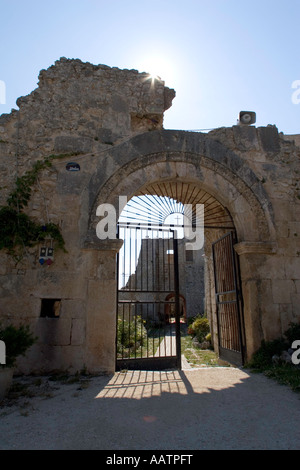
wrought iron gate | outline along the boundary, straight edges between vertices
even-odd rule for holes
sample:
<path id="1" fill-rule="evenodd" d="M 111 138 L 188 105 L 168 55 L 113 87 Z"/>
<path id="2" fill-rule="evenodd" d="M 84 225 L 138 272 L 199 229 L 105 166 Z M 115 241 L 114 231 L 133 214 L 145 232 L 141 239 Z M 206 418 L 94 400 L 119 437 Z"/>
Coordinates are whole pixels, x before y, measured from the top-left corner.
<path id="1" fill-rule="evenodd" d="M 218 330 L 219 354 L 222 359 L 237 365 L 243 365 L 245 354 L 245 341 L 243 315 L 243 309 L 238 259 L 233 246 L 235 242 L 235 236 L 233 232 L 229 232 L 218 240 L 212 244 L 215 285 L 216 307 Z"/>
<path id="2" fill-rule="evenodd" d="M 123 224 L 118 224 L 119 238 L 124 240 L 123 245 L 119 253 L 117 262 L 118 280 L 117 303 L 116 365 L 116 370 L 128 369 L 145 370 L 161 370 L 169 368 L 181 368 L 180 333 L 180 312 L 178 266 L 178 251 L 177 240 L 174 236 L 174 231 L 151 227 L 139 224 L 135 226 Z"/>

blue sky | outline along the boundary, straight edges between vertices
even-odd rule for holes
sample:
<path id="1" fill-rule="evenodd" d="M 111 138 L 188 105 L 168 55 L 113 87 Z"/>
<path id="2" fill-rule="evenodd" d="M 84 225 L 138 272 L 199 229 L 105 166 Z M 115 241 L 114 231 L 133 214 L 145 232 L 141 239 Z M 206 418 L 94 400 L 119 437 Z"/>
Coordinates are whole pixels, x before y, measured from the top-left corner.
<path id="1" fill-rule="evenodd" d="M 239 111 L 248 110 L 257 112 L 257 126 L 274 124 L 285 134 L 300 134 L 300 104 L 292 103 L 292 95 L 298 90 L 292 89 L 293 82 L 300 79 L 300 0 L 252 0 L 248 3 L 237 0 L 54 0 L 0 0 L 0 79 L 6 86 L 5 105 L 0 100 L 0 113 L 6 113 L 16 107 L 16 99 L 31 92 L 37 85 L 39 71 L 52 65 L 59 57 L 76 58 L 93 63 L 151 72 L 156 61 L 158 68 L 157 72 L 169 87 L 176 89 L 176 97 L 171 108 L 165 113 L 164 127 L 169 129 L 197 130 L 236 125 Z"/>

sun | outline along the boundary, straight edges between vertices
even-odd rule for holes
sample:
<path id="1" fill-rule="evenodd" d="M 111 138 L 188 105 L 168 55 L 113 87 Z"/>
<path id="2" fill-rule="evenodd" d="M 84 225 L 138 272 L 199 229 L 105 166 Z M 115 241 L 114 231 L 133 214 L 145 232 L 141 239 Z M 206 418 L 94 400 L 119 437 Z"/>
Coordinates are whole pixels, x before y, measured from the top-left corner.
<path id="1" fill-rule="evenodd" d="M 152 83 L 156 79 L 160 79 L 166 83 L 171 84 L 174 79 L 174 67 L 169 60 L 163 57 L 155 56 L 149 56 L 143 60 L 140 66 L 140 70 L 150 74 L 150 78 L 152 79 Z"/>
<path id="2" fill-rule="evenodd" d="M 166 78 L 164 77 L 165 65 L 160 60 L 153 58 L 148 62 L 148 70 L 152 78 L 157 78 L 162 79 Z"/>

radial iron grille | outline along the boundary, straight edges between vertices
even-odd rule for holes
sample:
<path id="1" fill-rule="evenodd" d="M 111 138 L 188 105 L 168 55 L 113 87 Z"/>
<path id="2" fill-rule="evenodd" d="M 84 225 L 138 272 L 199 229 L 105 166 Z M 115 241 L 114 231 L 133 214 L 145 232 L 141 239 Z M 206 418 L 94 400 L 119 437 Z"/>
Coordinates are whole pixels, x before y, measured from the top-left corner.
<path id="1" fill-rule="evenodd" d="M 179 225 L 183 225 L 183 219 L 182 215 L 186 216 L 185 223 L 188 219 L 192 225 L 196 225 L 196 205 L 200 204 L 204 205 L 204 226 L 207 228 L 211 227 L 226 228 L 233 228 L 233 223 L 230 215 L 227 209 L 214 197 L 196 185 L 182 182 L 160 182 L 145 186 L 136 196 L 132 197 L 123 210 L 119 220 L 120 223 L 141 223 L 162 225 L 166 223 L 170 224 Z M 170 215 L 174 215 L 170 220 Z"/>

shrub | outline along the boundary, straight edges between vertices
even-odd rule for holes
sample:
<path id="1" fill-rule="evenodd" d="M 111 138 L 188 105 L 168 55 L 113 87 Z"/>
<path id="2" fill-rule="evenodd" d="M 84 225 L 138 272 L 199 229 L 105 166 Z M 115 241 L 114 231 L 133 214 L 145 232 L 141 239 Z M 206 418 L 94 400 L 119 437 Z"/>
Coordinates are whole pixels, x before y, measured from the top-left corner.
<path id="1" fill-rule="evenodd" d="M 198 316 L 193 322 L 190 326 L 188 330 L 188 333 L 195 337 L 196 337 L 199 342 L 203 342 L 206 336 L 209 334 L 210 330 L 208 319 L 205 317 Z"/>
<path id="2" fill-rule="evenodd" d="M 211 342 L 212 340 L 211 333 L 208 333 L 205 338 L 206 341 Z"/>
<path id="3" fill-rule="evenodd" d="M 24 356 L 29 347 L 30 347 L 36 342 L 37 338 L 33 336 L 29 329 L 29 325 L 17 327 L 10 325 L 3 329 L 0 327 L 0 340 L 4 341 L 6 348 L 6 363 L 4 367 L 14 367 L 18 356 Z"/>
<path id="4" fill-rule="evenodd" d="M 143 344 L 147 337 L 147 331 L 145 327 L 144 328 L 144 323 L 140 316 L 137 316 L 136 318 L 130 321 L 126 320 L 118 319 L 117 330 L 117 349 L 119 353 L 124 349 L 137 349 Z"/>
<path id="5" fill-rule="evenodd" d="M 250 368 L 259 369 L 264 369 L 272 365 L 272 357 L 275 355 L 280 355 L 286 347 L 286 341 L 281 337 L 272 341 L 267 341 L 263 340 L 260 347 L 253 355 L 248 365 Z"/>
<path id="6" fill-rule="evenodd" d="M 288 350 L 291 346 L 294 340 L 300 339 L 300 324 L 290 323 L 290 326 L 283 336 L 276 339 L 272 341 L 262 341 L 261 346 L 253 355 L 248 365 L 250 367 L 256 369 L 265 369 L 273 365 L 272 361 L 272 357 L 277 354 L 279 357 L 284 350 Z"/>
<path id="7" fill-rule="evenodd" d="M 287 339 L 288 343 L 288 346 L 291 347 L 292 343 L 296 340 L 300 340 L 300 323 L 298 324 L 294 323 L 290 323 L 290 327 L 289 328 L 284 334 Z"/>

